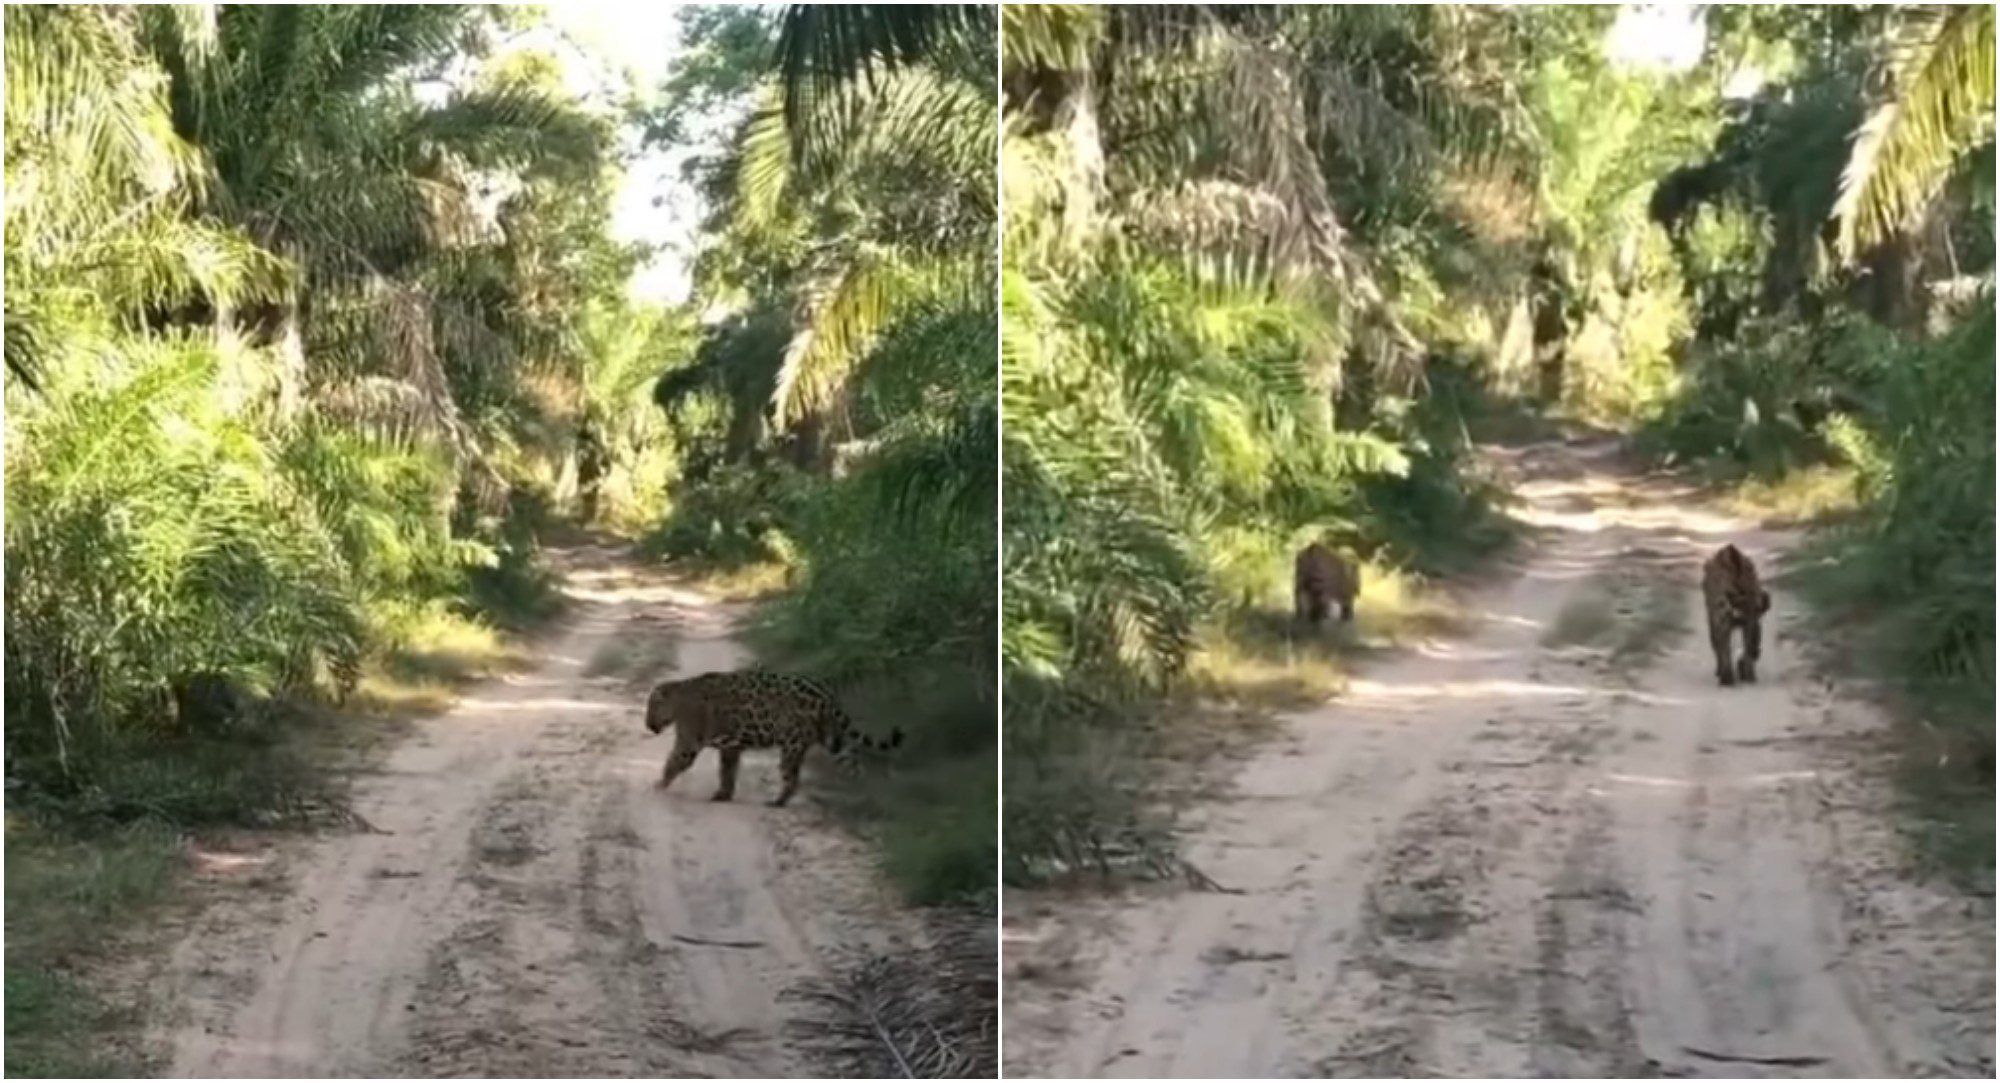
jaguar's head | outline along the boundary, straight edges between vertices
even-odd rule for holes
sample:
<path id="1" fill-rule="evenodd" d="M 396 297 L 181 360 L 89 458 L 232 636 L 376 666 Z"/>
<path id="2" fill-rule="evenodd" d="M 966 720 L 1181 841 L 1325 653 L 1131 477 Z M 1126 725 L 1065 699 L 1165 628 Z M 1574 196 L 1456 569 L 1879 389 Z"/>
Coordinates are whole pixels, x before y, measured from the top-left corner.
<path id="1" fill-rule="evenodd" d="M 678 686 L 683 682 L 675 681 L 666 681 L 656 686 L 650 694 L 647 703 L 645 723 L 649 732 L 656 734 L 672 724 L 672 706 Z"/>

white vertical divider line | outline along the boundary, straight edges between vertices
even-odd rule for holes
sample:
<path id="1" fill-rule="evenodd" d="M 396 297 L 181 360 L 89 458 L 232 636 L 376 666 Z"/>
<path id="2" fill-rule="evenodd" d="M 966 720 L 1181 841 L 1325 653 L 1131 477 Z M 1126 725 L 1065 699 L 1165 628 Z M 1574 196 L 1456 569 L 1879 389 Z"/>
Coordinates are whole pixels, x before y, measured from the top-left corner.
<path id="1" fill-rule="evenodd" d="M 1005 419 L 1002 380 L 1004 321 L 1002 311 L 1002 282 L 1006 220 L 1003 144 L 1004 134 L 1004 46 L 1000 31 L 1001 3 L 993 4 L 993 32 L 995 37 L 993 130 L 995 162 L 995 201 L 996 223 L 994 253 L 995 350 L 993 375 L 996 407 L 995 458 L 995 548 L 994 581 L 996 622 L 1004 622 L 1004 437 Z M 994 948 L 996 1002 L 997 1078 L 1005 1079 L 1005 1010 L 1003 925 L 1005 909 L 1001 881 L 1005 850 L 1004 818 L 1005 782 L 1003 729 L 1005 716 L 1003 649 L 1004 624 L 996 624 L 994 639 L 995 693 L 994 728 L 996 774 L 994 896 L 995 903 Z"/>

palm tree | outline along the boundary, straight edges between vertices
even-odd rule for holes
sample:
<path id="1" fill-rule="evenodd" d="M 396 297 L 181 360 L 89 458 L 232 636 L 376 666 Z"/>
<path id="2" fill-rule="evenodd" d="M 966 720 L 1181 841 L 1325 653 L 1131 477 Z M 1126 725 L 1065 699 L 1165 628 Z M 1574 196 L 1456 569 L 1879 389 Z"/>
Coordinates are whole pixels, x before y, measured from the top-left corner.
<path id="1" fill-rule="evenodd" d="M 1995 13 L 1992 5 L 1931 6 L 1910 10 L 1892 49 L 1889 76 L 1892 93 L 1856 131 L 1834 212 L 1838 253 L 1846 261 L 1912 227 L 1926 212 L 1964 152 L 1992 138 L 1995 103 Z"/>
<path id="2" fill-rule="evenodd" d="M 992 75 L 993 5 L 788 4 L 781 18 L 774 65 L 780 86 L 787 129 L 794 134 L 794 146 L 800 157 L 838 153 L 837 133 L 823 126 L 838 115 L 821 104 L 825 99 L 851 93 L 859 79 L 908 67 L 945 67 L 973 80 Z"/>
<path id="3" fill-rule="evenodd" d="M 128 9 L 82 5 L 13 7 L 6 12 L 6 368 L 15 379 L 32 388 L 61 357 L 124 326 L 193 302 L 225 303 L 268 296 L 285 280 L 284 268 L 237 230 L 189 219 L 189 212 L 213 184 L 202 155 L 173 129 L 165 80 L 145 63 L 137 20 Z"/>
<path id="4" fill-rule="evenodd" d="M 1177 673 L 1217 595 L 1227 537 L 1278 539 L 1351 513 L 1357 483 L 1407 472 L 1412 457 L 1367 419 L 1371 383 L 1386 396 L 1415 392 L 1424 359 L 1392 290 L 1409 234 L 1435 213 L 1439 178 L 1473 167 L 1504 173 L 1525 157 L 1525 105 L 1510 79 L 1458 61 L 1476 41 L 1487 65 L 1519 60 L 1517 28 L 1474 11 L 1296 7 L 1008 5 L 1003 17 L 1007 231 L 1002 282 L 1006 604 L 1003 651 L 1012 674 L 1044 679 L 1131 677 L 1154 684 Z M 1359 401 L 1362 418 L 1337 427 L 1334 406 L 1344 396 Z"/>
<path id="5" fill-rule="evenodd" d="M 316 299 L 376 282 L 367 308 L 389 324 L 429 319 L 428 298 L 393 281 L 425 254 L 468 240 L 479 228 L 470 200 L 480 171 L 595 153 L 596 132 L 545 92 L 513 85 L 453 93 L 441 103 L 419 101 L 412 87 L 417 76 L 438 71 L 480 25 L 480 13 L 461 5 L 230 5 L 200 9 L 147 9 L 147 40 L 168 78 L 174 130 L 213 161 L 213 181 L 201 198 L 202 211 L 240 227 L 259 245 L 298 266 L 300 276 L 284 294 L 242 315 L 253 335 L 277 345 L 281 413 L 295 409 L 308 381 L 305 324 Z M 440 418 L 450 414 L 428 334 L 391 333 L 399 344 L 400 380 Z M 217 313 L 219 324 L 232 331 L 238 317 L 226 308 Z"/>
<path id="6" fill-rule="evenodd" d="M 838 408 L 869 352 L 896 323 L 929 307 L 991 309 L 995 212 L 992 7 L 976 5 L 792 5 L 781 23 L 771 97 L 745 130 L 738 159 L 737 225 L 751 235 L 775 227 L 784 198 L 803 198 L 812 216 L 840 227 L 819 235 L 796 288 L 795 328 L 773 383 L 771 409 L 779 426 L 845 421 Z"/>

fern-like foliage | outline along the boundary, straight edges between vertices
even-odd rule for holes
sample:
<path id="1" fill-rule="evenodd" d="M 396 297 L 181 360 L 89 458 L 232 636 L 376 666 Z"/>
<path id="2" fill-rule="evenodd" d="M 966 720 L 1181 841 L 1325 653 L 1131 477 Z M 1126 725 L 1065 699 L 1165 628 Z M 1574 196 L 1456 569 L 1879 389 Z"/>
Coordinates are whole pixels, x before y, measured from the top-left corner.
<path id="1" fill-rule="evenodd" d="M 1995 23 L 1992 5 L 1921 6 L 1908 12 L 1891 51 L 1888 76 L 1890 96 L 1875 108 L 1855 134 L 1851 154 L 1840 178 L 1840 196 L 1833 212 L 1838 225 L 1837 247 L 1842 259 L 1853 260 L 1857 253 L 1911 227 L 1932 203 L 1957 161 L 1973 146 L 1992 139 L 1995 102 Z"/>

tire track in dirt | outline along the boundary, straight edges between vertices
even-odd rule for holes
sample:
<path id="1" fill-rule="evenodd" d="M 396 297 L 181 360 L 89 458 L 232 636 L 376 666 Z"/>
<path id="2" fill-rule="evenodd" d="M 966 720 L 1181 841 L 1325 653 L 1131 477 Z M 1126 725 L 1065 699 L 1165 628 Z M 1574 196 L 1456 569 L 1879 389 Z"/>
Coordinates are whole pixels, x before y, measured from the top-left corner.
<path id="1" fill-rule="evenodd" d="M 663 795 L 653 785 L 666 749 L 639 725 L 645 686 L 665 674 L 655 652 L 631 664 L 632 646 L 674 636 L 677 672 L 699 672 L 740 666 L 731 612 L 634 568 L 612 551 L 584 549 L 570 554 L 578 611 L 531 672 L 485 684 L 395 749 L 356 789 L 354 806 L 379 830 L 274 846 L 259 890 L 211 884 L 216 899 L 197 916 L 166 970 L 167 997 L 180 1005 L 170 1074 L 181 1076 L 410 1075 L 421 1076 L 793 1076 L 814 1070 L 785 1032 L 792 1021 L 785 991 L 824 974 L 826 953 L 862 949 L 891 951 L 922 935 L 876 881 L 860 846 L 807 808 L 767 809 L 758 800 L 777 786 L 775 761 L 745 757 L 737 804 L 713 804 L 701 778 Z M 640 672 L 599 674 L 604 658 L 623 658 Z"/>
<path id="2" fill-rule="evenodd" d="M 1786 539 L 1701 513 L 1690 493 L 1618 470 L 1603 444 L 1530 448 L 1512 462 L 1528 519 L 1544 528 L 1512 576 L 1469 597 L 1482 619 L 1462 641 L 1428 645 L 1370 667 L 1341 700 L 1292 719 L 1286 734 L 1239 768 L 1231 795 L 1197 812 L 1189 858 L 1235 894 L 1134 891 L 1114 901 L 1023 892 L 1008 899 L 1007 1073 L 1012 1076 L 1518 1076 L 1987 1074 L 1992 1072 L 1992 903 L 1910 880 L 1901 866 L 1879 759 L 1883 719 L 1814 676 L 1788 634 L 1771 635 L 1763 685 L 1714 688 L 1697 589 L 1699 560 L 1727 535 L 1771 569 Z M 1651 624 L 1614 650 L 1564 644 L 1548 630 L 1609 583 L 1615 620 Z M 1799 604 L 1774 589 L 1780 620 L 1802 620 Z"/>

